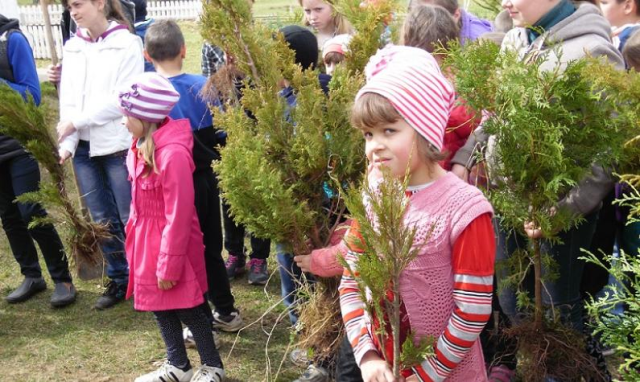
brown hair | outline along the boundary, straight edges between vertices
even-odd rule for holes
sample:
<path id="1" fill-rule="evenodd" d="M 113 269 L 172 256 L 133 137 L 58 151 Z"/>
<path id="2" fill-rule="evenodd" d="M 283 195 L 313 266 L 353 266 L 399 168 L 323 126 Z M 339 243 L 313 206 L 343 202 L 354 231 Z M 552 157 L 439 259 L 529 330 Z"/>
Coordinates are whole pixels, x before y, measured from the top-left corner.
<path id="1" fill-rule="evenodd" d="M 321 0 L 330 6 L 332 10 L 333 21 L 335 30 L 335 35 L 344 34 L 353 34 L 354 32 L 353 28 L 345 16 L 335 10 L 333 1 L 329 0 Z M 306 26 L 311 26 L 307 19 L 303 13 L 302 23 Z M 298 0 L 299 5 L 303 7 L 302 1 L 304 0 Z"/>
<path id="2" fill-rule="evenodd" d="M 416 6 L 423 5 L 434 5 L 443 7 L 445 9 L 453 16 L 459 8 L 459 4 L 457 0 L 410 0 L 409 5 L 409 9 L 410 9 Z"/>
<path id="3" fill-rule="evenodd" d="M 374 93 L 366 93 L 357 99 L 352 108 L 351 113 L 351 122 L 353 126 L 359 129 L 370 128 L 374 128 L 381 125 L 394 123 L 402 119 L 402 117 L 385 96 Z M 417 141 L 417 146 L 418 154 L 429 163 L 442 161 L 446 158 L 446 154 L 441 152 L 430 143 L 426 139 L 416 132 L 416 136 L 420 138 Z"/>
<path id="4" fill-rule="evenodd" d="M 623 49 L 622 53 L 624 58 L 626 62 L 629 67 L 634 69 L 640 73 L 640 30 L 635 31 L 627 41 Z"/>
<path id="5" fill-rule="evenodd" d="M 415 5 L 409 12 L 403 24 L 400 44 L 419 48 L 425 50 L 430 53 L 433 53 L 440 47 L 448 48 L 450 42 L 454 41 L 458 38 L 459 30 L 453 17 L 443 8 L 439 6 L 427 5 Z"/>
<path id="6" fill-rule="evenodd" d="M 185 43 L 184 37 L 177 23 L 172 20 L 158 20 L 149 26 L 146 33 L 144 46 L 149 56 L 155 61 L 162 62 L 167 60 L 171 60 L 179 56 Z"/>
<path id="7" fill-rule="evenodd" d="M 324 56 L 323 60 L 325 64 L 335 64 L 335 65 L 339 64 L 345 60 L 345 55 L 341 53 L 337 52 L 329 52 Z"/>
<path id="8" fill-rule="evenodd" d="M 120 24 L 127 26 L 132 33 L 134 31 L 133 27 L 124 15 L 121 4 L 119 0 L 104 0 L 104 8 L 103 12 L 107 20 L 114 21 Z M 69 8 L 69 2 L 73 0 L 60 0 L 64 8 Z M 88 0 L 94 3 L 98 0 Z"/>

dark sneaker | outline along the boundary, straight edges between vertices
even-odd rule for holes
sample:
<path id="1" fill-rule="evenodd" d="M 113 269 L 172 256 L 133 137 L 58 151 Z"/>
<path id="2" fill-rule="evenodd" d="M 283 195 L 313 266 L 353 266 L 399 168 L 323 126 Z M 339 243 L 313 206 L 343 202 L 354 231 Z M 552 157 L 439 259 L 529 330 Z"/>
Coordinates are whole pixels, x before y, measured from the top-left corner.
<path id="1" fill-rule="evenodd" d="M 293 382 L 330 382 L 331 380 L 328 372 L 325 368 L 311 364 L 307 368 L 303 374 L 296 380 Z"/>
<path id="2" fill-rule="evenodd" d="M 113 281 L 109 281 L 103 294 L 97 301 L 95 305 L 95 309 L 101 310 L 109 308 L 124 300 L 126 295 L 127 285 L 118 285 Z"/>
<path id="3" fill-rule="evenodd" d="M 246 261 L 244 256 L 240 256 L 229 254 L 228 258 L 225 264 L 226 269 L 229 280 L 233 280 L 236 277 L 241 275 L 245 273 L 246 269 L 245 268 Z"/>
<path id="4" fill-rule="evenodd" d="M 73 284 L 69 282 L 61 282 L 55 284 L 55 288 L 50 300 L 50 304 L 54 307 L 60 308 L 71 304 L 75 302 L 77 293 L 75 288 Z"/>
<path id="5" fill-rule="evenodd" d="M 44 291 L 46 288 L 46 284 L 43 278 L 32 278 L 26 277 L 20 286 L 12 292 L 5 298 L 8 303 L 17 303 L 26 301 L 38 293 Z"/>
<path id="6" fill-rule="evenodd" d="M 265 285 L 269 278 L 267 267 L 267 263 L 266 259 L 251 259 L 248 264 L 249 268 L 248 283 L 251 285 Z"/>
<path id="7" fill-rule="evenodd" d="M 216 311 L 213 312 L 213 320 L 214 318 L 213 326 L 218 329 L 222 331 L 229 332 L 236 332 L 240 330 L 243 325 L 243 321 L 239 311 L 235 310 L 228 315 L 223 315 Z"/>

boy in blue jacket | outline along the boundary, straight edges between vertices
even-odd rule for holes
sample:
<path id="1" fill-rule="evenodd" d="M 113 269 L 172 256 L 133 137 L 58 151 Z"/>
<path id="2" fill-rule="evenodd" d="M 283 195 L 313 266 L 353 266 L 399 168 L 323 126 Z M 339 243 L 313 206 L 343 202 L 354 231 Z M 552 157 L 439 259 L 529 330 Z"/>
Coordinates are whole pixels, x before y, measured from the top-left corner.
<path id="1" fill-rule="evenodd" d="M 216 308 L 213 312 L 208 311 L 214 328 L 229 332 L 239 331 L 243 324 L 240 314 L 234 305 L 234 301 L 222 256 L 222 235 L 219 193 L 216 179 L 211 166 L 213 160 L 219 159 L 219 154 L 214 148 L 219 144 L 209 106 L 221 106 L 217 99 L 205 100 L 201 93 L 206 81 L 206 77 L 184 73 L 182 67 L 186 52 L 184 38 L 178 25 L 173 20 L 158 20 L 148 27 L 145 38 L 145 58 L 152 62 L 157 72 L 170 80 L 181 98 L 169 115 L 173 119 L 189 118 L 194 136 L 194 144 L 193 155 L 196 168 L 193 175 L 194 179 L 196 209 L 204 238 L 206 267 L 209 287 L 208 298 Z M 185 328 L 185 341 L 190 345 L 192 340 L 191 333 Z"/>

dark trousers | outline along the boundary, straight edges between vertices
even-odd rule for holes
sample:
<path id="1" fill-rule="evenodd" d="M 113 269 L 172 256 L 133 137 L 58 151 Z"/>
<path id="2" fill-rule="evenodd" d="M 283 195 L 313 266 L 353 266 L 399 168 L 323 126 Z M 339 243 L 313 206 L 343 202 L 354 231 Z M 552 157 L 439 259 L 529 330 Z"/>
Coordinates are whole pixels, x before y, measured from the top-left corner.
<path id="1" fill-rule="evenodd" d="M 129 277 L 129 272 L 127 260 L 125 254 L 125 234 L 124 229 L 129 217 L 131 201 L 131 187 L 126 166 L 127 150 L 101 156 L 91 156 L 89 142 L 80 140 L 73 160 L 79 191 L 94 222 L 108 224 L 112 237 L 102 242 L 101 247 L 107 265 L 106 270 L 107 276 L 118 285 L 127 285 Z"/>
<path id="2" fill-rule="evenodd" d="M 577 331 L 582 331 L 583 327 L 582 297 L 580 289 L 585 262 L 578 258 L 584 255 L 580 249 L 589 249 L 598 219 L 598 213 L 594 212 L 590 215 L 584 217 L 584 221 L 579 226 L 560 233 L 558 237 L 562 242 L 554 244 L 543 240 L 541 244 L 541 251 L 551 256 L 556 263 L 558 276 L 554 281 L 546 280 L 542 295 L 543 303 L 549 307 L 553 306 L 558 311 L 563 322 Z M 527 243 L 525 239 L 515 234 L 501 232 L 501 238 L 497 255 L 497 260 L 503 260 L 518 249 L 525 249 Z M 505 287 L 499 295 L 499 300 L 503 310 L 512 320 L 516 319 L 516 301 L 515 290 Z M 525 288 L 533 298 L 534 284 L 533 271 L 524 280 Z M 543 268 L 543 277 L 549 271 Z M 499 271 L 496 276 L 501 277 Z"/>
<path id="3" fill-rule="evenodd" d="M 353 350 L 347 336 L 345 334 L 340 346 L 336 363 L 335 380 L 341 382 L 363 382 L 363 380 L 360 369 L 356 362 Z"/>
<path id="4" fill-rule="evenodd" d="M 208 298 L 222 315 L 227 315 L 233 311 L 235 302 L 230 287 L 222 254 L 222 229 L 221 225 L 219 192 L 216 179 L 212 171 L 205 171 L 194 172 L 195 205 L 200 225 L 204 237 L 205 253 L 205 261 L 208 283 Z"/>
<path id="5" fill-rule="evenodd" d="M 498 289 L 497 278 L 494 277 L 493 287 L 494 291 L 492 298 L 492 313 L 486 325 L 480 335 L 482 348 L 486 364 L 491 366 L 504 365 L 508 367 L 512 370 L 516 370 L 517 362 L 516 354 L 517 348 L 517 344 L 515 340 L 504 335 L 503 331 L 507 328 L 511 327 L 511 322 L 509 318 L 503 311 L 496 293 Z"/>
<path id="6" fill-rule="evenodd" d="M 204 312 L 206 309 L 202 308 L 205 303 L 199 306 L 187 309 L 179 309 L 153 312 L 155 316 L 163 339 L 167 350 L 167 356 L 169 363 L 177 367 L 183 367 L 188 365 L 189 363 L 182 333 L 182 322 L 192 331 L 197 349 L 201 359 L 201 364 L 209 366 L 222 368 L 222 362 L 215 345 L 211 328 L 211 324 Z"/>
<path id="7" fill-rule="evenodd" d="M 616 218 L 616 207 L 612 204 L 615 198 L 615 190 L 613 190 L 604 198 L 602 208 L 599 213 L 597 223 L 589 251 L 602 261 L 605 255 L 610 256 L 613 252 L 616 235 L 620 225 Z M 584 297 L 588 295 L 594 296 L 608 284 L 609 278 L 609 272 L 604 268 L 598 265 L 591 263 L 585 263 L 583 275 L 581 282 L 581 291 Z"/>
<path id="8" fill-rule="evenodd" d="M 229 207 L 223 199 L 223 217 L 225 234 L 224 241 L 224 246 L 228 253 L 238 256 L 244 256 L 244 245 L 245 227 L 236 223 L 230 215 Z M 261 259 L 265 260 L 269 257 L 270 247 L 270 240 L 257 238 L 252 233 L 250 236 L 251 249 L 250 258 L 255 259 Z"/>
<path id="9" fill-rule="evenodd" d="M 24 154 L 6 161 L 0 164 L 0 217 L 13 254 L 20 266 L 21 272 L 25 277 L 38 278 L 42 276 L 35 246 L 33 240 L 37 242 L 43 255 L 47 268 L 54 283 L 71 282 L 71 277 L 63 245 L 59 236 L 52 224 L 44 224 L 28 229 L 28 224 L 35 218 L 47 218 L 47 212 L 38 204 L 26 203 L 13 203 L 16 197 L 28 192 L 38 191 L 39 186 L 40 174 L 37 162 L 30 155 Z"/>

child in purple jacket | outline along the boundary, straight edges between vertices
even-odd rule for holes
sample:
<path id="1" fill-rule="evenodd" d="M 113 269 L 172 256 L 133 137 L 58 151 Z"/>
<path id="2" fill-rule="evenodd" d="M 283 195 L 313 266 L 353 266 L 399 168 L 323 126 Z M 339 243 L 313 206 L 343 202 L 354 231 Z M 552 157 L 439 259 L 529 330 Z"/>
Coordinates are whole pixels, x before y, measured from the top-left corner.
<path id="1" fill-rule="evenodd" d="M 458 0 L 411 0 L 410 7 L 414 4 L 428 4 L 440 6 L 446 9 L 454 18 L 458 24 L 460 31 L 459 37 L 462 45 L 475 40 L 483 34 L 489 32 L 493 32 L 493 26 L 491 22 L 487 20 L 481 19 L 474 15 L 466 11 L 459 6 Z"/>

